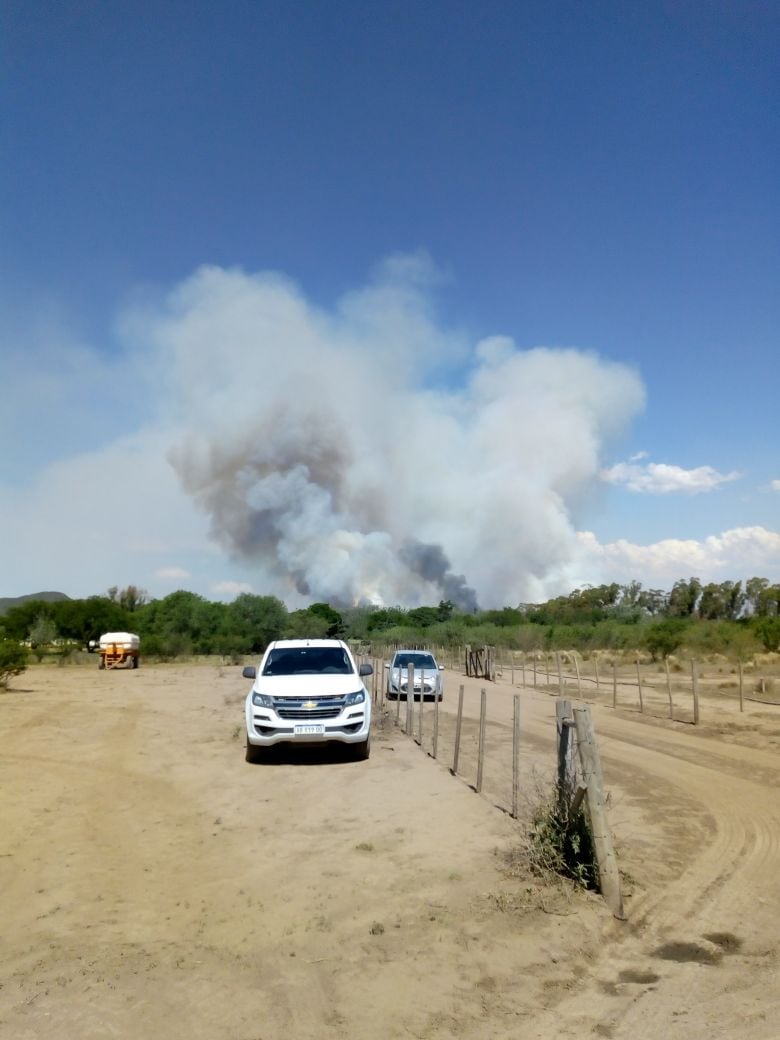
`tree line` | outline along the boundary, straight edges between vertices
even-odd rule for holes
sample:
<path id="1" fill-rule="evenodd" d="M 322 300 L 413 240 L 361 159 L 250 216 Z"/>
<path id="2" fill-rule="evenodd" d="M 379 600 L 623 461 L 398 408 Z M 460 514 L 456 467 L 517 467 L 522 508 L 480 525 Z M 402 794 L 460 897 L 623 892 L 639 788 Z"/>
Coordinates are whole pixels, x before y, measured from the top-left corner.
<path id="1" fill-rule="evenodd" d="M 464 613 L 448 601 L 416 608 L 359 606 L 338 610 L 326 602 L 290 612 L 278 597 L 243 593 L 230 603 L 210 601 L 196 593 L 180 590 L 160 599 L 151 599 L 139 586 L 111 587 L 105 595 L 53 601 L 29 600 L 8 610 L 0 619 L 0 640 L 16 645 L 25 644 L 38 653 L 84 647 L 107 631 L 131 631 L 141 636 L 143 657 L 171 658 L 193 654 L 239 656 L 261 653 L 270 640 L 283 637 L 336 637 L 380 644 L 426 643 L 438 645 L 489 644 L 530 651 L 552 649 L 647 649 L 655 656 L 665 656 L 684 646 L 702 652 L 720 652 L 742 657 L 762 649 L 780 650 L 780 585 L 763 578 L 703 584 L 696 577 L 677 581 L 670 591 L 643 588 L 639 582 L 584 587 L 545 602 Z"/>

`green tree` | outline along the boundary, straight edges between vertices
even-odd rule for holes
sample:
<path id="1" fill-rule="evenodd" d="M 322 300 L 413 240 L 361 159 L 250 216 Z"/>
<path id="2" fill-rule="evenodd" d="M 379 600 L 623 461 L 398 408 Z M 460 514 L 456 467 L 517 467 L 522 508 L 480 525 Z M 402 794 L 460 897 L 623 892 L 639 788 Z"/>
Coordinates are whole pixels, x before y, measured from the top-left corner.
<path id="1" fill-rule="evenodd" d="M 725 581 L 721 583 L 709 583 L 702 588 L 698 608 L 698 613 L 701 618 L 712 620 L 735 620 L 740 614 L 746 602 L 746 597 L 740 582 Z"/>
<path id="2" fill-rule="evenodd" d="M 687 625 L 684 620 L 676 618 L 669 618 L 648 626 L 644 632 L 644 644 L 654 660 L 662 659 L 674 653 L 684 642 Z"/>
<path id="3" fill-rule="evenodd" d="M 383 632 L 397 626 L 401 626 L 405 624 L 405 611 L 399 607 L 394 607 L 390 608 L 380 608 L 373 611 L 368 616 L 367 627 L 369 633 L 379 632 Z"/>
<path id="4" fill-rule="evenodd" d="M 286 608 L 280 600 L 272 596 L 261 596 L 245 593 L 238 596 L 226 609 L 226 624 L 228 632 L 245 638 L 248 644 L 248 652 L 262 653 L 271 640 L 280 638 L 285 628 L 288 616 Z"/>
<path id="5" fill-rule="evenodd" d="M 751 614 L 760 615 L 760 607 L 763 595 L 769 587 L 769 583 L 768 579 L 760 577 L 752 577 L 745 582 L 745 594 L 748 607 Z"/>
<path id="6" fill-rule="evenodd" d="M 20 642 L 29 638 L 30 630 L 40 616 L 53 619 L 54 614 L 53 603 L 41 600 L 30 600 L 10 609 L 3 617 L 3 628 L 6 638 L 13 639 Z"/>
<path id="7" fill-rule="evenodd" d="M 131 584 L 118 592 L 117 601 L 120 607 L 126 611 L 132 613 L 148 602 L 148 594 L 146 590 Z"/>
<path id="8" fill-rule="evenodd" d="M 316 618 L 320 618 L 326 621 L 327 625 L 326 634 L 326 638 L 341 638 L 345 631 L 344 621 L 342 615 L 334 609 L 327 603 L 314 603 L 307 608 L 307 613 Z"/>
<path id="9" fill-rule="evenodd" d="M 92 639 L 97 639 L 101 634 L 112 631 L 135 630 L 126 611 L 115 602 L 104 596 L 95 596 L 85 599 L 63 601 L 54 605 L 53 618 L 62 637 L 79 642 L 85 645 Z"/>
<path id="10" fill-rule="evenodd" d="M 156 600 L 138 609 L 134 616 L 138 633 L 142 638 L 142 652 L 176 657 L 193 651 L 209 652 L 222 618 L 223 605 L 211 603 L 203 597 L 189 591 L 179 590 L 160 600 Z"/>
<path id="11" fill-rule="evenodd" d="M 769 652 L 776 652 L 780 650 L 780 617 L 765 617 L 760 619 L 755 628 L 755 630 L 765 650 Z"/>
<path id="12" fill-rule="evenodd" d="M 311 609 L 302 609 L 290 613 L 287 617 L 284 632 L 284 638 L 329 638 L 331 626 L 327 618 L 311 611 Z"/>
<path id="13" fill-rule="evenodd" d="M 761 593 L 758 600 L 758 607 L 757 614 L 762 617 L 777 617 L 780 613 L 780 583 L 773 585 L 768 585 Z"/>
<path id="14" fill-rule="evenodd" d="M 45 653 L 47 647 L 51 646 L 57 638 L 58 634 L 56 626 L 50 617 L 44 614 L 40 614 L 35 619 L 29 631 L 29 638 L 32 650 L 40 663 Z"/>
<path id="15" fill-rule="evenodd" d="M 699 578 L 693 577 L 687 580 L 681 579 L 675 583 L 669 596 L 668 609 L 669 615 L 673 617 L 690 617 L 695 614 L 702 588 Z"/>

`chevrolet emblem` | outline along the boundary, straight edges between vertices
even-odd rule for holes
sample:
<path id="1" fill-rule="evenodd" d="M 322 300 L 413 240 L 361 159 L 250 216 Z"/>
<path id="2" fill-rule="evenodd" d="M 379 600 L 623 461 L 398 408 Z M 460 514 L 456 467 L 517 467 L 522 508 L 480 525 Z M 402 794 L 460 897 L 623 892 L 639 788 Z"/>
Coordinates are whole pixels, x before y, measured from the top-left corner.
<path id="1" fill-rule="evenodd" d="M 302 707 L 305 709 L 314 709 L 318 707 L 318 701 L 314 700 L 307 700 L 302 703 Z"/>

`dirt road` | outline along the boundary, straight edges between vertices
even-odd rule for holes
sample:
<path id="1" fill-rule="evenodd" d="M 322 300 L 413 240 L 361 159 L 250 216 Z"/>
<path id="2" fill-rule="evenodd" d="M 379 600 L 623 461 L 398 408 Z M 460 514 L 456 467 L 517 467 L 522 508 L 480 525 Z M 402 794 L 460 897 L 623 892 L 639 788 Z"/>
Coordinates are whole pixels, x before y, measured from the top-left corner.
<path id="1" fill-rule="evenodd" d="M 144 666 L 136 672 L 108 673 L 81 667 L 31 669 L 0 696 L 0 782 L 4 799 L 0 856 L 0 1035 L 18 1040 L 103 1040 L 110 1037 L 221 1040 L 445 1038 L 583 1037 L 777 1040 L 780 1034 L 778 835 L 780 831 L 778 718 L 757 716 L 749 747 L 729 742 L 729 725 L 717 738 L 595 707 L 613 828 L 627 882 L 627 922 L 615 922 L 595 895 L 570 896 L 544 887 L 508 864 L 520 843 L 520 827 L 494 806 L 507 802 L 497 763 L 506 752 L 513 693 L 509 686 L 491 685 L 490 753 L 484 797 L 425 755 L 390 723 L 375 732 L 371 760 L 356 764 L 329 753 L 288 756 L 253 767 L 243 761 L 242 706 L 247 684 L 236 667 Z M 522 695 L 526 808 L 552 765 L 554 698 L 526 689 Z M 441 740 L 447 738 L 458 677 L 450 675 Z M 468 682 L 467 710 L 476 715 L 479 683 Z"/>

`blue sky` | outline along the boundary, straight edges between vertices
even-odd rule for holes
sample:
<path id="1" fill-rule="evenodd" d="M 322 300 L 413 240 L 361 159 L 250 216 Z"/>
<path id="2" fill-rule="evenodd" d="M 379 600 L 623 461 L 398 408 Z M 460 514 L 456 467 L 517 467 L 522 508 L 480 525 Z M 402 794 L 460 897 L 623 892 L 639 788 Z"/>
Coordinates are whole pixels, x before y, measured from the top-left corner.
<path id="1" fill-rule="evenodd" d="M 224 599 L 241 589 L 280 594 L 290 605 L 313 598 L 432 603 L 459 574 L 485 605 L 541 598 L 585 582 L 640 580 L 657 588 L 694 574 L 706 581 L 780 575 L 780 460 L 777 452 L 779 231 L 778 88 L 779 9 L 772 3 L 267 3 L 55 4 L 9 1 L 2 12 L 2 168 L 0 172 L 0 377 L 10 392 L 0 427 L 7 448 L 0 471 L 0 595 L 16 595 L 45 587 L 83 596 L 132 581 L 161 596 L 179 586 Z M 409 544 L 440 547 L 446 562 L 434 579 L 410 564 Z"/>

